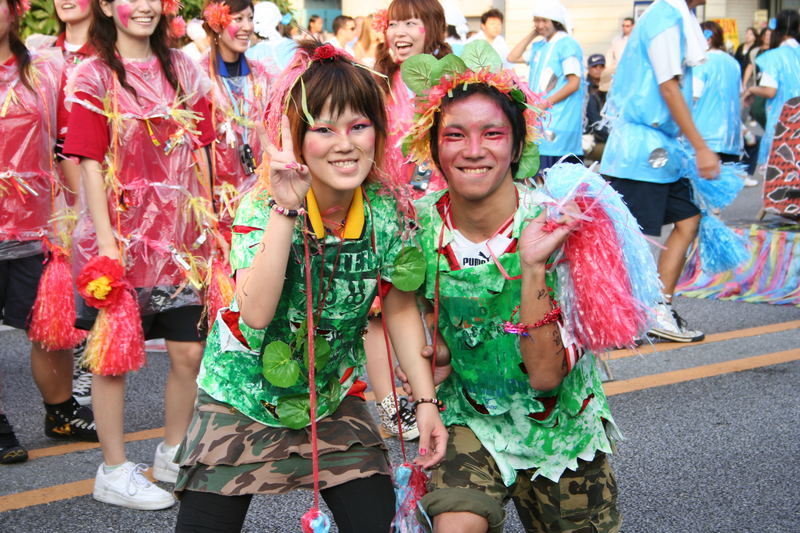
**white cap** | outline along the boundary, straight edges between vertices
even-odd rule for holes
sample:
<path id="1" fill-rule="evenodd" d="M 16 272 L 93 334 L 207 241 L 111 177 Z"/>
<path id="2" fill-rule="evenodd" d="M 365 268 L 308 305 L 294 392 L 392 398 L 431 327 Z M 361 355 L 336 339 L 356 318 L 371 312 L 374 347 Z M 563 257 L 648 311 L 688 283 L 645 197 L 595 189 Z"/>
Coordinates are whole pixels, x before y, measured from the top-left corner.
<path id="1" fill-rule="evenodd" d="M 446 24 L 454 26 L 462 39 L 465 39 L 469 29 L 466 18 L 461 8 L 455 0 L 440 0 L 444 11 Z"/>
<path id="2" fill-rule="evenodd" d="M 281 35 L 276 28 L 282 18 L 281 12 L 275 3 L 267 1 L 255 4 L 254 11 L 254 19 L 253 21 L 255 33 L 268 40 L 275 40 L 280 39 Z"/>
<path id="3" fill-rule="evenodd" d="M 545 18 L 560 23 L 564 26 L 568 33 L 572 33 L 572 28 L 571 21 L 566 9 L 559 0 L 535 0 L 532 15 L 534 17 Z"/>

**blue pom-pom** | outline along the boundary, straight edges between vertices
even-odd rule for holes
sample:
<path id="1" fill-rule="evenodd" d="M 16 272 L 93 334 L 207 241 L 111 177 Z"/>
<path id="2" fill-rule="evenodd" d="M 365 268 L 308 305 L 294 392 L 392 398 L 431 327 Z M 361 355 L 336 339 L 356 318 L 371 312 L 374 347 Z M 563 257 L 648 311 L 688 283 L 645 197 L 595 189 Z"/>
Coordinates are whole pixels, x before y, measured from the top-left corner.
<path id="1" fill-rule="evenodd" d="M 708 180 L 701 178 L 697 173 L 695 168 L 690 174 L 690 178 L 694 187 L 695 195 L 695 200 L 703 207 L 710 209 L 720 209 L 729 205 L 736 197 L 743 188 L 743 181 L 741 177 L 745 171 L 743 165 L 739 163 L 726 163 L 721 166 L 721 173 L 715 180 Z"/>
<path id="2" fill-rule="evenodd" d="M 717 273 L 734 269 L 750 258 L 749 243 L 745 237 L 736 233 L 715 216 L 705 213 L 700 220 L 699 243 L 700 262 L 702 270 L 707 273 Z"/>
<path id="3" fill-rule="evenodd" d="M 581 186 L 585 187 L 583 194 L 593 198 L 597 198 L 603 209 L 609 216 L 613 222 L 618 241 L 621 246 L 633 296 L 646 307 L 651 307 L 661 300 L 661 283 L 657 273 L 656 265 L 647 241 L 641 232 L 640 226 L 625 204 L 621 196 L 598 174 L 579 164 L 560 163 L 550 168 L 545 174 L 543 192 L 557 201 L 572 199 Z"/>

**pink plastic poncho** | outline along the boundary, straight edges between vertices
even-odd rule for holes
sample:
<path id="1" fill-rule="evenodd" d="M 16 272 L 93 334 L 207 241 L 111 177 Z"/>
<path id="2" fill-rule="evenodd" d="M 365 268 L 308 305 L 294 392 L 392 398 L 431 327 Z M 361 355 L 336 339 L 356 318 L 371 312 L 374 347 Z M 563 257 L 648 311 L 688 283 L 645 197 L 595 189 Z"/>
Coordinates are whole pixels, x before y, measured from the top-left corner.
<path id="1" fill-rule="evenodd" d="M 195 157 L 201 117 L 190 108 L 209 94 L 210 81 L 191 59 L 180 51 L 171 50 L 171 58 L 180 87 L 178 94 L 169 83 L 155 57 L 144 60 L 124 60 L 127 83 L 136 90 L 136 96 L 121 86 L 105 63 L 97 57 L 84 61 L 73 73 L 68 83 L 67 106 L 78 104 L 107 118 L 110 142 L 102 165 L 106 183 L 110 219 L 117 240 L 123 244 L 127 283 L 139 290 L 139 301 L 142 312 L 155 312 L 201 303 L 198 292 L 202 287 L 214 219 L 208 193 Z M 98 254 L 96 238 L 86 201 L 73 237 L 73 263 L 76 276 L 90 259 Z M 79 133 L 70 129 L 66 144 Z"/>
<path id="2" fill-rule="evenodd" d="M 0 241 L 29 241 L 41 239 L 49 232 L 49 222 L 54 206 L 53 192 L 58 193 L 53 154 L 56 130 L 56 108 L 63 65 L 60 53 L 32 53 L 30 69 L 33 90 L 25 87 L 20 78 L 15 60 L 0 66 L 0 177 Z"/>
<path id="3" fill-rule="evenodd" d="M 437 170 L 432 167 L 432 173 L 427 189 L 423 191 L 409 186 L 415 170 L 416 165 L 408 160 L 402 153 L 401 143 L 413 124 L 414 112 L 414 98 L 402 79 L 399 68 L 393 76 L 391 93 L 388 98 L 386 106 L 389 124 L 386 155 L 384 159 L 384 169 L 390 177 L 393 184 L 405 186 L 410 190 L 413 197 L 418 198 L 428 193 L 444 189 L 446 187 L 446 183 Z"/>
<path id="4" fill-rule="evenodd" d="M 257 173 L 246 173 L 239 153 L 244 143 L 244 132 L 247 131 L 247 143 L 251 148 L 256 167 L 262 162 L 262 149 L 255 125 L 264 121 L 269 91 L 278 69 L 270 60 L 247 60 L 251 72 L 250 76 L 234 78 L 238 83 L 229 78 L 227 82 L 213 71 L 209 59 L 209 54 L 205 54 L 200 62 L 201 68 L 212 78 L 211 97 L 214 114 L 214 124 L 216 140 L 212 150 L 215 158 L 214 197 L 217 212 L 220 219 L 220 230 L 228 238 L 236 208 L 242 195 L 250 190 L 257 180 Z M 241 104 L 237 112 L 231 102 L 231 95 L 240 102 L 244 92 L 245 103 Z"/>

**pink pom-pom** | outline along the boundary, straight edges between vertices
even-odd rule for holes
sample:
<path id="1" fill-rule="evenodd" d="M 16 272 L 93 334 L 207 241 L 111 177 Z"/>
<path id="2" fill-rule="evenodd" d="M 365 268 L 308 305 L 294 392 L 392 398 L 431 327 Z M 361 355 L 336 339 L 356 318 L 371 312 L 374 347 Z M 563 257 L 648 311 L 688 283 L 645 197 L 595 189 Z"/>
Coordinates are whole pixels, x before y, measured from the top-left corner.
<path id="1" fill-rule="evenodd" d="M 612 348 L 632 345 L 637 335 L 647 327 L 648 313 L 637 301 L 632 293 L 628 274 L 612 220 L 598 202 L 584 196 L 578 196 L 575 200 L 582 212 L 592 219 L 581 223 L 580 227 L 569 236 L 564 245 L 564 255 L 567 260 L 574 294 L 566 296 L 570 298 L 568 322 L 574 325 L 574 331 L 581 345 L 594 352 Z"/>
<path id="2" fill-rule="evenodd" d="M 101 309 L 88 339 L 83 361 L 93 374 L 108 376 L 118 376 L 142 367 L 145 361 L 144 337 L 138 305 L 134 299 L 132 290 L 125 288 L 120 294 L 115 304 Z"/>
<path id="3" fill-rule="evenodd" d="M 170 22 L 170 33 L 173 38 L 178 39 L 182 37 L 186 34 L 186 30 L 187 26 L 185 20 L 180 16 L 175 16 Z"/>
<path id="4" fill-rule="evenodd" d="M 54 248 L 40 280 L 36 300 L 32 311 L 30 327 L 28 331 L 29 340 L 38 343 L 48 351 L 66 350 L 74 348 L 85 338 L 87 333 L 74 327 L 76 312 L 70 265 L 66 254 L 58 248 Z"/>
<path id="5" fill-rule="evenodd" d="M 303 515 L 301 519 L 301 524 L 303 533 L 329 533 L 331 524 L 328 516 L 323 513 L 317 508 L 312 508 Z"/>

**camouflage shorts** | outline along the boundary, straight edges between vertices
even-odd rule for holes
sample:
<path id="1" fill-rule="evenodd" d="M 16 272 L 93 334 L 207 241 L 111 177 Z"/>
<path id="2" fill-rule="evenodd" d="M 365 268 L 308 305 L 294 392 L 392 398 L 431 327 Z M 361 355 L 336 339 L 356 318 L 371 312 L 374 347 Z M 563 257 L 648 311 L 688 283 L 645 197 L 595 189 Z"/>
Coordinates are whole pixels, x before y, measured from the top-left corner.
<path id="1" fill-rule="evenodd" d="M 451 426 L 445 459 L 432 473 L 428 488 L 429 492 L 422 500 L 423 507 L 430 517 L 447 512 L 471 512 L 487 518 L 490 533 L 502 533 L 505 516 L 504 505 L 512 498 L 527 533 L 615 533 L 620 529 L 621 518 L 616 508 L 617 490 L 615 478 L 605 454 L 599 451 L 592 462 L 579 461 L 578 471 L 566 470 L 557 484 L 541 476 L 531 481 L 534 470 L 519 470 L 516 481 L 510 488 L 504 485 L 500 471 L 492 457 L 469 428 L 462 426 Z"/>
<path id="2" fill-rule="evenodd" d="M 181 466 L 174 492 L 189 490 L 229 495 L 285 493 L 296 489 L 313 487 L 310 427 L 299 430 L 266 426 L 247 417 L 228 405 L 216 401 L 200 389 L 195 412 L 185 437 L 177 453 L 176 459 Z M 378 432 L 377 426 L 364 401 L 354 397 L 346 397 L 334 413 L 317 422 L 320 477 L 320 488 L 324 489 L 377 474 L 391 475 L 385 446 Z"/>

